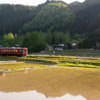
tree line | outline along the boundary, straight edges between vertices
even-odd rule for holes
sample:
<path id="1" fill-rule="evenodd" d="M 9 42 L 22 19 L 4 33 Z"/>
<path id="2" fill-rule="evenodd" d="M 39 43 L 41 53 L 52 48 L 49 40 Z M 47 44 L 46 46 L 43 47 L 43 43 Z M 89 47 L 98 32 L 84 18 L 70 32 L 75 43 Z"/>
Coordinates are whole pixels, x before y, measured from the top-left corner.
<path id="1" fill-rule="evenodd" d="M 51 31 L 44 32 L 40 31 L 40 32 L 35 31 L 33 32 L 27 32 L 25 35 L 21 34 L 23 35 L 19 35 L 11 33 L 5 34 L 1 37 L 0 38 L 0 45 L 1 43 L 3 47 L 15 47 L 17 46 L 26 47 L 28 48 L 30 52 L 38 52 L 46 49 L 47 47 L 47 45 L 51 45 L 54 46 L 52 45 L 65 44 L 71 44 L 71 36 L 69 32 L 64 33 L 62 32 L 56 32 L 56 30 L 53 34 Z"/>

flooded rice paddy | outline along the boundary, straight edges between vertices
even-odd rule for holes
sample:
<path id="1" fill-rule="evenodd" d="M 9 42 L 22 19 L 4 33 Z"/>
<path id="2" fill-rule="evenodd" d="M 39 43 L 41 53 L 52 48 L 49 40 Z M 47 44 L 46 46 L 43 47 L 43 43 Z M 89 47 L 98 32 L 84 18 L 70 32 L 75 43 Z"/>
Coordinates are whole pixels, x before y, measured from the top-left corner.
<path id="1" fill-rule="evenodd" d="M 77 57 L 62 57 L 54 56 L 56 57 L 50 56 L 29 56 L 26 58 L 17 58 L 18 60 L 18 62 L 10 62 L 5 63 L 4 60 L 0 65 L 0 71 L 2 71 L 6 72 L 7 76 L 5 77 L 0 76 L 0 100 L 100 100 L 100 58 L 84 57 L 79 58 Z M 9 58 L 5 58 L 3 59 L 7 59 Z M 12 60 L 10 61 L 14 60 L 10 58 Z"/>
<path id="2" fill-rule="evenodd" d="M 4 79 L 1 75 L 0 78 L 0 100 L 100 100 L 100 86 L 99 88 L 100 82 L 100 70 L 93 69 L 73 68 L 67 67 L 69 68 L 61 67 L 56 67 L 52 68 L 46 68 L 34 69 L 30 70 L 26 73 L 25 71 L 18 71 L 6 73 L 7 75 Z M 21 92 L 23 91 L 30 91 L 28 92 Z M 37 91 L 39 92 L 36 92 Z"/>

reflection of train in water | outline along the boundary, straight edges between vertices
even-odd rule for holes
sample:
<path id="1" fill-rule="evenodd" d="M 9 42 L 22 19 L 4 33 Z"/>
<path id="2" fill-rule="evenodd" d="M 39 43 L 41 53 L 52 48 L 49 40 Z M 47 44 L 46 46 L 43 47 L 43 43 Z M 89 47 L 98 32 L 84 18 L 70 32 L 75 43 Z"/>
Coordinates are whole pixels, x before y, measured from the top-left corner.
<path id="1" fill-rule="evenodd" d="M 28 53 L 28 49 L 26 48 L 21 48 L 17 47 L 19 48 L 12 47 L 10 48 L 0 48 L 0 55 L 9 55 L 14 56 L 12 55 L 17 56 L 26 56 Z"/>

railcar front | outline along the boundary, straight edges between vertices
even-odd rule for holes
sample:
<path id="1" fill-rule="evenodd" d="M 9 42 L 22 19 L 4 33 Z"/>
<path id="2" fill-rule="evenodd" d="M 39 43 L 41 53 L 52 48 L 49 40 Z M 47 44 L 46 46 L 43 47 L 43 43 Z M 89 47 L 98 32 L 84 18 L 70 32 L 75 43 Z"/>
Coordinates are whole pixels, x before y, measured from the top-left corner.
<path id="1" fill-rule="evenodd" d="M 11 56 L 9 55 L 14 56 L 26 56 L 28 53 L 28 49 L 26 48 L 0 48 L 0 55 L 7 55 Z"/>

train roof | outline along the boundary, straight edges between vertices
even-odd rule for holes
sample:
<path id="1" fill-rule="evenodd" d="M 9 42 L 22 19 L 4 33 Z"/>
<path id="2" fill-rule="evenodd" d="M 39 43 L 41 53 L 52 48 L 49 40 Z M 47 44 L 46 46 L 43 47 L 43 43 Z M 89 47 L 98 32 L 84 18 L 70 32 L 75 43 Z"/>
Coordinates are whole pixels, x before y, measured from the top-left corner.
<path id="1" fill-rule="evenodd" d="M 25 48 L 19 47 L 1 47 L 0 49 L 28 49 L 24 47 Z"/>

